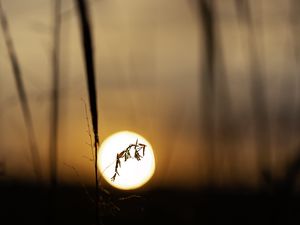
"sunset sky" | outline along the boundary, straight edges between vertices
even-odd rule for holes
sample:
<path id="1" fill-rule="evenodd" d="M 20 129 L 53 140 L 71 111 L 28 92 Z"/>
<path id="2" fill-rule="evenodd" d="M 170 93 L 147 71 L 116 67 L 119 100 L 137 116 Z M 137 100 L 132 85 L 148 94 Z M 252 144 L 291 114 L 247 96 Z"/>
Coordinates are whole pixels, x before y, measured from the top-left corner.
<path id="1" fill-rule="evenodd" d="M 128 130 L 141 134 L 152 144 L 157 162 L 156 170 L 150 185 L 158 186 L 171 185 L 189 188 L 205 183 L 207 179 L 207 154 L 202 147 L 205 143 L 199 124 L 203 107 L 200 101 L 200 80 L 203 58 L 203 33 L 195 2 L 186 0 L 90 0 L 90 11 L 94 42 L 97 80 L 100 140 L 103 140 L 117 131 Z M 249 37 L 255 44 L 267 101 L 267 109 L 271 130 L 271 168 L 279 177 L 282 170 L 294 155 L 297 141 L 299 118 L 299 69 L 296 52 L 299 47 L 295 44 L 294 33 L 299 31 L 299 24 L 291 26 L 292 9 L 287 2 L 278 0 L 252 1 L 253 35 L 249 36 L 246 25 L 238 18 L 233 0 L 218 0 L 216 5 L 218 37 L 217 52 L 225 66 L 216 68 L 218 75 L 226 74 L 234 120 L 239 128 L 239 134 L 233 138 L 216 137 L 217 153 L 214 166 L 217 172 L 214 176 L 218 184 L 242 183 L 248 185 L 258 185 L 257 155 L 255 151 L 253 129 L 253 112 L 251 103 L 250 80 L 252 71 L 247 43 Z M 48 182 L 48 160 L 51 76 L 51 63 L 53 7 L 50 0 L 3 0 L 2 5 L 7 15 L 13 39 L 20 63 L 34 121 L 34 127 L 43 164 L 43 181 Z M 72 0 L 63 0 L 62 13 L 60 68 L 61 84 L 58 158 L 59 174 L 59 182 L 84 182 L 89 184 L 93 182 L 93 164 L 88 160 L 90 156 L 89 139 L 83 99 L 88 105 L 87 90 L 77 15 Z M 0 177 L 0 180 L 33 180 L 34 176 L 31 163 L 28 141 L 9 59 L 2 32 L 0 30 L 0 159 L 5 165 L 5 177 Z M 222 94 L 217 91 L 216 96 L 217 107 L 216 120 L 221 124 L 227 120 L 228 115 L 224 115 Z M 217 79 L 216 84 L 217 90 L 222 81 Z M 78 171 L 78 177 L 71 167 Z"/>

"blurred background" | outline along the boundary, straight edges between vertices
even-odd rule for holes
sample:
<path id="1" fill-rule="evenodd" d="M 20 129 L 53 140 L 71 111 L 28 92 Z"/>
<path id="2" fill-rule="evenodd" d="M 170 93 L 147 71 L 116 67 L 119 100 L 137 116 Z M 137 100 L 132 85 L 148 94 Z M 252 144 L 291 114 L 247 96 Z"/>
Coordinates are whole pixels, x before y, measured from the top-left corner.
<path id="1" fill-rule="evenodd" d="M 298 201 L 298 172 L 300 168 L 300 153 L 299 130 L 300 126 L 299 59 L 300 2 L 296 0 L 162 0 L 89 0 L 88 5 L 93 36 L 98 102 L 100 142 L 115 132 L 128 130 L 141 134 L 152 144 L 156 158 L 156 170 L 152 179 L 142 190 L 152 196 L 165 196 L 165 210 L 158 211 L 165 216 L 183 210 L 184 217 L 179 220 L 167 218 L 163 220 L 165 224 L 184 221 L 188 224 L 196 224 L 200 221 L 205 224 L 263 224 L 293 224 L 294 217 L 283 213 L 282 220 L 269 220 L 277 211 L 261 213 L 272 205 L 288 206 L 285 201 L 290 201 L 292 206 L 286 210 L 290 213 Z M 52 106 L 53 38 L 55 31 L 55 11 L 60 15 L 59 52 L 59 82 L 57 140 L 57 183 L 62 186 L 94 186 L 93 163 L 89 161 L 90 151 L 84 102 L 88 103 L 88 97 L 78 15 L 74 0 L 62 0 L 59 8 L 55 8 L 53 0 L 1 0 L 1 7 L 6 16 L 19 64 L 21 69 L 41 164 L 41 184 L 50 185 L 49 143 L 51 139 Z M 2 28 L 0 35 L 0 182 L 3 187 L 15 187 L 17 192 L 24 189 L 22 185 L 35 184 L 36 178 L 33 167 L 28 138 L 28 128 L 24 119 L 5 38 L 5 32 Z M 204 215 L 234 215 L 224 210 L 223 206 L 233 199 L 237 201 L 232 210 L 237 210 L 244 205 L 261 210 L 249 216 L 250 209 L 242 209 L 248 219 L 242 216 L 237 222 L 220 216 L 220 220 L 201 220 L 196 216 L 199 209 L 210 205 Z M 285 197 L 292 195 L 292 200 L 282 200 L 282 193 Z M 138 207 L 142 203 L 130 202 L 130 206 Z M 157 205 L 161 203 L 154 201 L 143 203 Z M 195 195 L 200 197 L 187 204 Z M 174 195 L 179 196 L 175 204 Z M 240 197 L 241 192 L 248 197 Z M 277 196 L 270 201 L 269 196 Z M 221 204 L 221 209 L 213 207 Z M 260 209 L 255 205 L 263 205 Z"/>

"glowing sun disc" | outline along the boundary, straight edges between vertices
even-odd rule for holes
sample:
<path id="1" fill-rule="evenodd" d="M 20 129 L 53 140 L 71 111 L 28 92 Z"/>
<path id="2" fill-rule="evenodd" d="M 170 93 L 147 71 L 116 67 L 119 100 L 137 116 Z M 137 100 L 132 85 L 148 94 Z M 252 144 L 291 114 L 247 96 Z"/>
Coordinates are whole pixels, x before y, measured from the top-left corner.
<path id="1" fill-rule="evenodd" d="M 155 159 L 152 147 L 150 143 L 146 139 L 140 135 L 136 133 L 128 131 L 121 131 L 110 136 L 102 143 L 98 152 L 98 168 L 100 172 L 106 181 L 111 185 L 117 188 L 125 190 L 134 189 L 142 186 L 149 181 L 153 174 L 155 169 Z M 132 159 L 130 157 L 125 163 L 124 158 L 120 159 L 121 163 L 121 167 L 118 168 L 119 176 L 118 174 L 113 182 L 111 179 L 115 172 L 116 158 L 117 154 L 121 152 L 127 148 L 131 144 L 135 144 L 137 139 L 139 143 L 146 145 L 144 157 L 141 151 L 140 153 L 142 157 L 139 161 L 133 157 L 134 155 L 134 148 L 130 151 Z"/>

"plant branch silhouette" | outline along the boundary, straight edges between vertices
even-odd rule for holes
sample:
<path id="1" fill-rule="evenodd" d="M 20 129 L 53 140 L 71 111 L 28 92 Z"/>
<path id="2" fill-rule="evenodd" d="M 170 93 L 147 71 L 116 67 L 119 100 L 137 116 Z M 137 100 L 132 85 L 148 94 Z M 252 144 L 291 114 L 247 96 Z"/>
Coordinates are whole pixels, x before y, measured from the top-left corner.
<path id="1" fill-rule="evenodd" d="M 124 158 L 125 162 L 129 159 L 132 158 L 134 158 L 138 160 L 138 161 L 141 160 L 142 156 L 138 152 L 142 150 L 144 157 L 145 153 L 146 145 L 144 144 L 138 143 L 138 139 L 137 139 L 135 144 L 130 144 L 126 149 L 119 153 L 117 153 L 116 160 L 115 168 L 115 172 L 111 179 L 113 181 L 115 181 L 117 175 L 121 176 L 120 175 L 118 171 L 118 170 L 121 166 L 121 162 L 120 159 L 123 158 Z M 130 151 L 133 147 L 134 149 L 134 156 L 132 157 L 130 153 Z"/>

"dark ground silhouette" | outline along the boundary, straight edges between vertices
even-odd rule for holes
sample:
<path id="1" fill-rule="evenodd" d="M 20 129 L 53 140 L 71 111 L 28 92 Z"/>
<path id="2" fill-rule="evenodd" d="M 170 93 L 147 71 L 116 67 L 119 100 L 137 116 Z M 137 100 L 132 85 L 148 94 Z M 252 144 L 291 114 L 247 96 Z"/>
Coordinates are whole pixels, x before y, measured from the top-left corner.
<path id="1" fill-rule="evenodd" d="M 110 190 L 111 194 L 110 201 L 107 200 L 104 209 L 102 206 L 102 220 L 103 224 L 130 224 L 134 225 L 147 224 L 225 224 L 242 224 L 247 225 L 272 224 L 299 224 L 300 220 L 300 206 L 299 204 L 300 196 L 256 191 L 241 188 L 237 189 L 210 189 L 212 188 L 199 191 L 187 191 L 171 189 L 160 189 L 141 192 L 121 192 L 114 190 Z M 17 185 L 8 185 L 2 186 L 0 191 L 1 207 L 0 217 L 1 224 L 47 224 L 48 218 L 53 215 L 49 213 L 48 207 L 49 197 L 49 190 L 26 184 L 19 184 Z M 84 188 L 77 186 L 64 186 L 57 189 L 56 203 L 55 224 L 70 224 L 74 225 L 89 224 L 95 224 L 94 210 L 95 210 L 93 203 L 86 193 Z M 120 211 L 116 210 L 111 204 L 113 201 Z M 88 190 L 93 194 L 93 187 Z"/>

